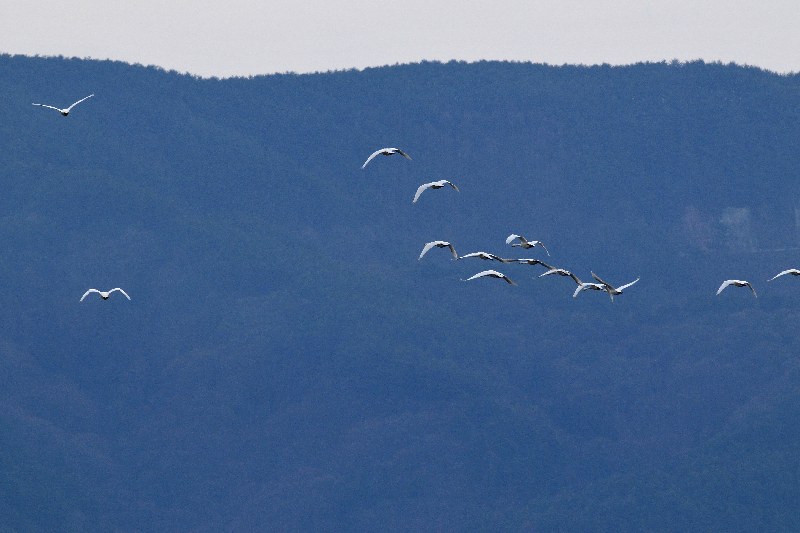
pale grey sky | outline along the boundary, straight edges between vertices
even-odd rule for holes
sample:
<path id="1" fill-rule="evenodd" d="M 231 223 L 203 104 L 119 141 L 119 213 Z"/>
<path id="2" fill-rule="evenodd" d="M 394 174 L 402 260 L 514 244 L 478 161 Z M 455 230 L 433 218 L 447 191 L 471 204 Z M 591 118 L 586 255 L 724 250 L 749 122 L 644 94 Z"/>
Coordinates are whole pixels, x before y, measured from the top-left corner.
<path id="1" fill-rule="evenodd" d="M 0 0 L 0 52 L 118 59 L 207 76 L 232 76 L 290 71 L 309 72 L 430 60 L 507 59 L 549 63 L 618 64 L 646 61 L 701 59 L 754 65 L 780 72 L 800 72 L 800 0 L 595 0 L 409 0 L 391 3 L 372 0 L 304 0 L 278 2 L 265 0 L 194 1 L 186 0 Z"/>

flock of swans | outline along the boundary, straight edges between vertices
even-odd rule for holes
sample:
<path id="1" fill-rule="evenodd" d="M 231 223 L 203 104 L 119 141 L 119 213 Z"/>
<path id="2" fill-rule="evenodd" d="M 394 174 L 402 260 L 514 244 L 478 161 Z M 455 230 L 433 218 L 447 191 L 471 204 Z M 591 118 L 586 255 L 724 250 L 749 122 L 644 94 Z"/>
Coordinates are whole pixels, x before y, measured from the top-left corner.
<path id="1" fill-rule="evenodd" d="M 460 260 L 474 258 L 486 261 L 493 261 L 501 263 L 514 263 L 530 265 L 541 265 L 548 270 L 539 276 L 558 275 L 571 277 L 576 283 L 577 287 L 573 293 L 573 297 L 577 297 L 581 292 L 587 290 L 605 291 L 613 302 L 614 296 L 622 294 L 623 290 L 637 283 L 639 278 L 622 286 L 615 286 L 601 279 L 593 272 L 591 273 L 596 282 L 583 282 L 574 274 L 564 269 L 554 267 L 538 259 L 533 258 L 515 259 L 509 259 L 484 251 L 473 252 L 460 256 L 451 242 L 442 240 L 436 240 L 425 244 L 418 258 L 420 261 L 432 248 L 448 248 L 452 256 L 452 260 Z M 523 235 L 512 233 L 506 238 L 505 243 L 513 248 L 529 249 L 541 247 L 549 258 L 551 254 L 545 244 L 538 240 L 529 240 Z M 435 190 L 449 186 L 459 193 L 458 187 L 448 180 L 440 180 L 420 185 L 415 193 L 412 203 L 417 203 L 422 193 L 429 189 Z M 515 281 L 505 274 L 493 269 L 487 269 L 461 281 L 470 281 L 481 278 L 488 277 L 502 280 L 510 285 L 518 285 Z M 377 150 L 370 155 L 361 167 L 363 169 L 378 155 L 388 156 L 398 154 L 409 160 L 412 158 L 402 149 L 394 147 L 388 147 Z"/>
<path id="2" fill-rule="evenodd" d="M 548 270 L 538 277 L 556 275 L 570 278 L 578 285 L 573 294 L 573 299 L 586 290 L 602 291 L 607 293 L 612 301 L 626 289 L 637 283 L 640 278 L 620 286 L 615 286 L 603 280 L 592 271 L 591 275 L 595 282 L 584 282 L 569 270 L 555 267 L 535 258 L 513 259 L 503 258 L 494 254 L 481 251 L 459 256 L 451 242 L 438 240 L 426 243 L 419 256 L 420 261 L 432 248 L 448 248 L 454 260 L 473 258 L 504 263 L 514 263 L 532 265 L 540 265 Z M 524 249 L 530 249 L 539 246 L 550 256 L 550 252 L 542 241 L 528 240 L 524 236 L 512 233 L 505 240 L 506 244 Z M 459 193 L 459 188 L 448 180 L 440 180 L 419 185 L 411 203 L 416 203 L 425 191 L 440 189 L 448 186 Z M 386 156 L 399 155 L 408 160 L 412 159 L 404 150 L 394 147 L 388 147 L 377 150 L 371 154 L 362 165 L 362 171 L 378 155 Z M 469 281 L 485 277 L 500 279 L 511 285 L 518 285 L 504 273 L 489 268 L 464 280 Z M 750 282 L 744 280 L 728 279 L 722 283 L 715 294 L 720 295 L 728 286 L 747 287 L 752 291 L 753 296 L 757 298 L 757 294 Z M 130 296 L 122 289 L 117 287 L 108 291 L 102 291 L 92 288 L 86 291 L 80 299 L 81 303 L 90 293 L 96 293 L 104 300 L 108 300 L 112 292 L 119 292 L 129 300 Z M 74 107 L 95 95 L 91 94 L 64 108 L 60 108 L 45 104 L 35 103 L 31 105 L 52 109 L 67 117 Z M 767 281 L 772 281 L 784 275 L 800 276 L 800 269 L 786 269 Z"/>
<path id="3" fill-rule="evenodd" d="M 475 258 L 487 261 L 495 261 L 501 263 L 511 263 L 526 264 L 531 266 L 540 265 L 548 269 L 538 277 L 554 275 L 572 278 L 577 286 L 573 293 L 574 299 L 583 291 L 590 290 L 606 292 L 613 303 L 615 296 L 621 295 L 623 291 L 637 283 L 640 278 L 619 286 L 613 285 L 591 272 L 594 282 L 584 282 L 569 270 L 552 266 L 542 260 L 533 258 L 509 259 L 484 251 L 474 252 L 459 256 L 451 242 L 442 240 L 436 240 L 425 244 L 418 258 L 419 261 L 433 248 L 448 248 L 452 256 L 452 260 Z M 545 251 L 549 258 L 551 254 L 544 243 L 538 240 L 528 240 L 524 236 L 512 233 L 506 238 L 505 243 L 517 248 L 530 249 L 539 246 Z M 423 192 L 429 189 L 439 189 L 449 186 L 458 192 L 458 186 L 447 180 L 440 180 L 420 185 L 415 194 L 412 203 L 416 203 Z M 461 281 L 470 281 L 481 278 L 488 277 L 502 280 L 510 285 L 518 285 L 515 281 L 505 274 L 490 268 Z M 370 155 L 361 167 L 363 169 L 378 155 L 389 156 L 397 154 L 411 161 L 410 156 L 400 148 L 392 147 L 377 150 Z M 720 295 L 728 286 L 741 287 L 748 287 L 752 292 L 753 296 L 757 297 L 756 291 L 747 280 L 728 279 L 722 283 L 715 294 Z M 800 269 L 789 269 L 781 272 L 767 281 L 772 281 L 779 277 L 786 275 L 800 276 Z"/>

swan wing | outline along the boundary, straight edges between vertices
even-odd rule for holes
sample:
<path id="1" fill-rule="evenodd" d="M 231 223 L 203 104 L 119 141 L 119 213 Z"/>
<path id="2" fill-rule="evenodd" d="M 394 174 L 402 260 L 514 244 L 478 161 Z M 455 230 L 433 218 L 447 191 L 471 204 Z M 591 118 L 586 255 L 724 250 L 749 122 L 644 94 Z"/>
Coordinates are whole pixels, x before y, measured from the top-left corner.
<path id="1" fill-rule="evenodd" d="M 549 251 L 546 246 L 545 246 L 543 242 L 539 241 L 538 240 L 538 244 L 542 246 L 545 250 L 549 258 L 550 254 Z"/>
<path id="2" fill-rule="evenodd" d="M 449 184 L 455 191 L 460 192 L 459 188 L 454 184 L 451 182 L 447 180 L 444 180 L 446 184 Z"/>
<path id="3" fill-rule="evenodd" d="M 459 258 L 457 253 L 453 245 L 449 243 L 448 242 L 447 246 L 450 250 L 453 256 L 454 260 L 458 260 Z"/>
<path id="4" fill-rule="evenodd" d="M 554 274 L 556 274 L 567 273 L 564 275 L 571 275 L 571 273 L 569 273 L 565 270 L 558 268 L 551 268 L 551 269 L 544 273 L 539 276 L 540 278 L 546 276 Z"/>
<path id="5" fill-rule="evenodd" d="M 426 243 L 418 259 L 419 260 L 421 260 L 426 253 L 432 248 L 436 246 L 438 246 L 436 245 L 442 241 L 431 241 L 433 242 Z"/>
<path id="6" fill-rule="evenodd" d="M 405 158 L 409 160 L 413 160 L 412 159 L 407 153 L 400 149 L 398 148 L 393 149 L 399 154 Z"/>
<path id="7" fill-rule="evenodd" d="M 38 106 L 48 108 L 61 112 L 62 111 L 61 109 L 50 105 L 35 103 L 34 103 L 31 105 Z"/>
<path id="8" fill-rule="evenodd" d="M 716 295 L 718 295 L 726 288 L 733 283 L 733 280 L 727 280 L 722 283 L 717 292 Z"/>
<path id="9" fill-rule="evenodd" d="M 493 270 L 487 270 L 478 273 L 470 277 L 463 281 L 469 281 L 486 276 L 499 274 L 499 273 Z"/>
<path id="10" fill-rule="evenodd" d="M 756 297 L 757 299 L 757 294 L 755 290 L 749 282 L 746 282 L 746 286 L 748 286 L 752 292 L 755 298 Z"/>
<path id="11" fill-rule="evenodd" d="M 620 292 L 636 283 L 641 279 L 639 278 L 637 278 L 637 279 L 631 282 L 621 286 L 617 288 L 617 291 L 621 291 Z"/>
<path id="12" fill-rule="evenodd" d="M 376 151 L 371 154 L 364 163 L 361 168 L 364 169 L 370 161 L 387 149 L 383 148 Z"/>
<path id="13" fill-rule="evenodd" d="M 90 95 L 83 98 L 75 102 L 69 106 L 66 110 L 66 112 L 68 112 L 77 105 L 82 102 L 94 96 L 94 94 L 90 94 Z"/>
<path id="14" fill-rule="evenodd" d="M 506 244 L 510 244 L 516 239 L 520 239 L 521 237 L 520 235 L 514 234 L 510 234 L 506 239 Z"/>
<path id="15" fill-rule="evenodd" d="M 482 277 L 489 276 L 498 278 L 502 279 L 511 285 L 517 285 L 516 283 L 505 275 L 495 270 L 487 270 L 476 274 L 464 281 L 468 281 Z"/>
<path id="16" fill-rule="evenodd" d="M 433 183 L 427 183 L 418 187 L 413 200 L 412 203 L 416 203 L 421 194 L 427 189 L 433 185 L 435 184 Z"/>
<path id="17" fill-rule="evenodd" d="M 131 300 L 130 296 L 122 289 L 120 288 L 115 288 L 111 290 L 110 289 L 109 294 L 112 293 L 116 291 L 120 292 L 129 300 Z"/>
<path id="18" fill-rule="evenodd" d="M 591 274 L 594 279 L 603 285 L 608 287 L 612 289 L 616 289 L 610 283 L 606 282 L 603 280 L 592 271 Z"/>
<path id="19" fill-rule="evenodd" d="M 80 301 L 81 302 L 91 293 L 96 293 L 100 294 L 100 291 L 96 289 L 90 289 L 86 291 L 81 298 Z"/>

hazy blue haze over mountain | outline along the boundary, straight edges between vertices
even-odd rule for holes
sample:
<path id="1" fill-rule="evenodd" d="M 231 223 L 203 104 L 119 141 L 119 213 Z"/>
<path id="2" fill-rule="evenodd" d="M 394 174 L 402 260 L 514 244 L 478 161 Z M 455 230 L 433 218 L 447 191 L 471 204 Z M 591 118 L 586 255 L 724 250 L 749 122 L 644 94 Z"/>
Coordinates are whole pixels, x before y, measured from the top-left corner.
<path id="1" fill-rule="evenodd" d="M 5 283 L 0 319 L 0 531 L 65 531 L 432 530 L 787 530 L 800 528 L 798 279 L 765 280 L 787 267 L 800 267 L 800 155 L 800 78 L 717 64 L 642 64 L 629 67 L 558 67 L 505 63 L 433 63 L 314 75 L 205 80 L 121 63 L 0 56 L 0 178 L 0 277 Z M 589 270 L 620 284 L 643 277 L 612 304 L 599 292 L 573 299 L 570 279 L 534 279 L 542 268 L 451 260 L 445 249 L 416 260 L 425 241 L 449 239 L 461 254 L 483 249 L 504 256 L 544 258 L 538 249 L 521 251 L 503 244 L 511 231 L 547 243 L 554 263 L 589 279 Z M 86 289 L 120 286 L 133 298 L 77 301 Z M 360 169 L 368 154 L 382 146 L 402 146 L 414 159 L 380 158 Z M 459 281 L 494 266 L 520 283 L 513 288 L 497 280 Z M 462 190 L 428 191 L 412 206 L 418 184 L 448 178 Z M 31 102 L 65 105 L 95 92 L 66 119 Z M 760 295 L 736 288 L 713 295 L 726 278 L 750 279 Z"/>

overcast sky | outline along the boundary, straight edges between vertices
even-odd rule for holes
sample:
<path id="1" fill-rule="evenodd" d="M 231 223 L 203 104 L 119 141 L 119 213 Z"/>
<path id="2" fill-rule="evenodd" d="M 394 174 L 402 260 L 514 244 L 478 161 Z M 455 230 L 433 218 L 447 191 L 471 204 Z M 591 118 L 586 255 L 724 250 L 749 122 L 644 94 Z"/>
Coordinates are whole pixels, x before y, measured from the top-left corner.
<path id="1" fill-rule="evenodd" d="M 620 64 L 644 61 L 705 59 L 754 65 L 780 72 L 800 72 L 800 0 L 653 0 L 441 0 L 385 2 L 374 0 L 318 0 L 275 2 L 264 0 L 191 1 L 187 0 L 0 0 L 0 52 L 118 59 L 207 76 L 232 76 L 290 71 L 305 72 L 431 60 L 507 59 L 549 63 Z"/>

